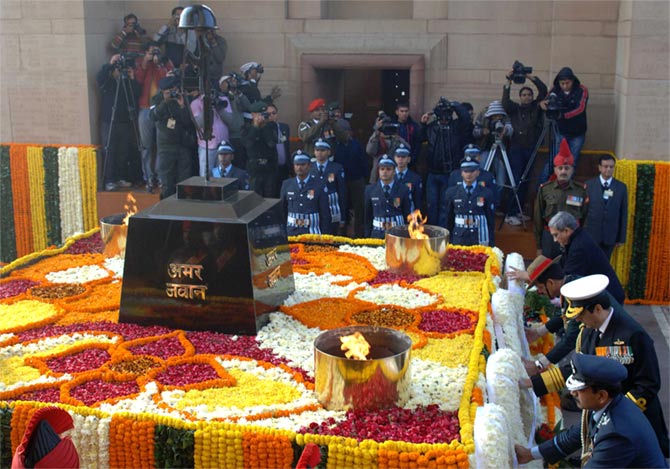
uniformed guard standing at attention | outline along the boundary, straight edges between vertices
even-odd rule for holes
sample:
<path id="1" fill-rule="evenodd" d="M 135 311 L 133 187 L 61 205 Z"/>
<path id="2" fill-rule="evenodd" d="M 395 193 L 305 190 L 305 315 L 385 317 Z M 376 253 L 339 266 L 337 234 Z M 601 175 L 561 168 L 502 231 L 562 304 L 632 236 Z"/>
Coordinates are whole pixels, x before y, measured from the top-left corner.
<path id="1" fill-rule="evenodd" d="M 329 143 L 320 137 L 314 144 L 314 150 L 315 160 L 311 166 L 309 174 L 323 183 L 328 190 L 329 204 L 332 225 L 331 230 L 331 234 L 344 234 L 347 211 L 347 188 L 345 178 L 344 170 L 341 164 L 329 160 L 331 153 L 331 147 Z"/>
<path id="2" fill-rule="evenodd" d="M 293 163 L 296 176 L 284 180 L 280 191 L 280 195 L 287 218 L 287 235 L 292 236 L 303 234 L 331 234 L 331 223 L 327 189 L 321 181 L 309 174 L 311 159 L 299 149 L 293 156 Z"/>
<path id="3" fill-rule="evenodd" d="M 479 169 L 479 163 L 469 154 L 460 163 L 462 180 L 460 184 L 450 187 L 446 191 L 446 207 L 444 211 L 446 218 L 445 226 L 450 232 L 451 243 L 461 245 L 477 245 L 494 246 L 494 196 L 492 190 L 478 183 Z"/>
<path id="4" fill-rule="evenodd" d="M 468 144 L 464 149 L 464 157 L 469 155 L 480 164 L 479 173 L 477 180 L 478 185 L 489 188 L 493 192 L 495 204 L 497 206 L 500 200 L 500 192 L 494 174 L 486 170 L 481 167 L 481 151 L 479 147 L 473 144 Z M 453 170 L 449 177 L 448 184 L 449 187 L 460 184 L 462 181 L 461 170 L 460 167 Z"/>
<path id="5" fill-rule="evenodd" d="M 519 464 L 525 464 L 534 459 L 542 459 L 551 464 L 558 462 L 581 448 L 581 468 L 668 468 L 662 452 L 649 422 L 635 404 L 621 394 L 622 384 L 629 374 L 625 366 L 613 359 L 607 357 L 576 353 L 572 361 L 572 372 L 566 383 L 568 389 L 575 398 L 582 411 L 581 425 L 576 424 L 552 439 L 532 448 L 526 448 L 520 445 L 514 446 Z"/>
<path id="6" fill-rule="evenodd" d="M 566 140 L 562 139 L 559 152 L 554 158 L 554 172 L 556 179 L 541 185 L 538 191 L 534 211 L 533 219 L 537 250 L 537 255 L 541 254 L 550 258 L 554 258 L 561 253 L 559 244 L 553 240 L 548 227 L 549 220 L 560 211 L 565 211 L 574 216 L 581 227 L 583 225 L 587 214 L 589 201 L 586 186 L 573 180 L 574 170 L 574 159 Z"/>
<path id="7" fill-rule="evenodd" d="M 409 147 L 401 143 L 394 151 L 394 160 L 397 165 L 395 172 L 395 177 L 396 181 L 405 185 L 409 190 L 411 198 L 411 212 L 417 209 L 422 210 L 422 198 L 423 188 L 422 179 L 419 174 L 408 168 L 411 161 L 411 153 Z"/>
<path id="8" fill-rule="evenodd" d="M 239 190 L 249 190 L 249 177 L 246 171 L 235 166 L 232 163 L 235 151 L 231 144 L 224 140 L 222 140 L 217 149 L 217 165 L 213 168 L 211 173 L 213 178 L 235 178 L 234 186 Z"/>
<path id="9" fill-rule="evenodd" d="M 395 226 L 405 225 L 407 217 L 410 213 L 410 195 L 406 186 L 395 181 L 395 173 L 396 163 L 385 154 L 378 163 L 379 181 L 365 187 L 364 208 L 364 222 L 365 236 L 371 238 L 384 239 L 386 231 Z"/>

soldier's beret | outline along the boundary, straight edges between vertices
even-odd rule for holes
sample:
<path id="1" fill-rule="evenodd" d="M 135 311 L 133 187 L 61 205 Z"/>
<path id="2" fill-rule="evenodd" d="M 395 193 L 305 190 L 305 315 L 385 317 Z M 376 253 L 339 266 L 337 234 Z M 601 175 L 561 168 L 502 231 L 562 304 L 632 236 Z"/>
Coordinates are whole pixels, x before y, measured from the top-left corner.
<path id="1" fill-rule="evenodd" d="M 321 98 L 316 98 L 318 99 L 314 99 L 309 105 L 308 108 L 308 112 L 313 112 L 320 108 L 325 106 L 325 100 Z"/>
<path id="2" fill-rule="evenodd" d="M 249 110 L 251 112 L 257 112 L 255 113 L 264 112 L 267 110 L 267 105 L 265 102 L 261 101 L 256 101 L 250 105 Z"/>

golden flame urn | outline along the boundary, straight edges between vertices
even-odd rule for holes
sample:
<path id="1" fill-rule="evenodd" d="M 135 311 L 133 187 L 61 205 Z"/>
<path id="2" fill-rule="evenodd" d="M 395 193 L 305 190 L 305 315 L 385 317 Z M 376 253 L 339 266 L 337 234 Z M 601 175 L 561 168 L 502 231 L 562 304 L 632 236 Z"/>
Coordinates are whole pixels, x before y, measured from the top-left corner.
<path id="1" fill-rule="evenodd" d="M 373 326 L 349 326 L 323 332 L 314 340 L 315 374 L 315 391 L 320 402 L 326 410 L 339 410 L 360 409 L 371 410 L 405 404 L 409 398 L 410 376 L 409 368 L 412 342 L 409 336 L 397 330 Z M 341 337 L 352 335 L 358 332 L 362 334 L 370 346 L 369 356 L 364 360 L 350 359 L 345 357 L 345 353 L 341 348 Z"/>
<path id="2" fill-rule="evenodd" d="M 400 273 L 412 273 L 423 276 L 429 276 L 437 274 L 441 269 L 442 260 L 446 254 L 449 231 L 442 227 L 431 225 L 423 225 L 423 233 L 427 236 L 422 239 L 411 238 L 407 225 L 393 227 L 387 231 L 385 239 L 386 247 L 386 262 L 390 270 Z"/>
<path id="3" fill-rule="evenodd" d="M 123 213 L 106 216 L 100 220 L 101 236 L 104 246 L 103 254 L 107 257 L 122 256 L 120 257 L 125 258 L 126 245 L 128 225 L 124 221 L 127 215 Z"/>

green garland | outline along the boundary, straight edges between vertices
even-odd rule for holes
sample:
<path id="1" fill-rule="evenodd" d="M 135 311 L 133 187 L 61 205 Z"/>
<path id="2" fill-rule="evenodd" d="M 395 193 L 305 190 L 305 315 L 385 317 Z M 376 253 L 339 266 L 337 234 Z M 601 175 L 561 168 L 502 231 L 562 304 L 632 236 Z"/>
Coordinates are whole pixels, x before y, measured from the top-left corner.
<path id="1" fill-rule="evenodd" d="M 155 427 L 154 442 L 154 454 L 156 467 L 182 468 L 195 467 L 194 457 L 195 445 L 194 430 L 183 430 L 164 425 L 158 425 Z"/>
<path id="2" fill-rule="evenodd" d="M 43 163 L 45 175 L 44 178 L 44 189 L 47 235 L 47 244 L 52 245 L 61 245 L 61 227 L 59 197 L 58 177 L 59 173 L 58 162 L 58 149 L 54 147 L 45 147 L 43 150 Z"/>
<path id="3" fill-rule="evenodd" d="M 0 262 L 10 262 L 17 258 L 15 228 L 13 212 L 13 202 L 11 178 L 10 155 L 10 148 L 7 146 L 0 146 L 0 225 L 2 228 L 0 231 Z"/>
<path id="4" fill-rule="evenodd" d="M 8 407 L 0 408 L 0 467 L 6 468 L 11 467 L 12 456 L 13 458 L 11 443 L 11 430 L 12 408 Z"/>
<path id="5" fill-rule="evenodd" d="M 646 281 L 650 238 L 654 198 L 655 166 L 648 164 L 639 164 L 637 168 L 637 180 L 636 207 L 634 216 L 633 235 L 634 240 L 631 259 L 631 265 L 628 284 L 628 299 L 640 299 L 645 298 Z"/>

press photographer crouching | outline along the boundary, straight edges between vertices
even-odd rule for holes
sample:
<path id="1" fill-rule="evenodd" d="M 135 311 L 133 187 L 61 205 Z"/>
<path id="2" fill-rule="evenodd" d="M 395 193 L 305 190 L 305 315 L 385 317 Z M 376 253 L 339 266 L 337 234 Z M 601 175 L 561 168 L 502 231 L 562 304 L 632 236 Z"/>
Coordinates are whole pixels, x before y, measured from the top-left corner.
<path id="1" fill-rule="evenodd" d="M 449 177 L 452 170 L 459 167 L 462 156 L 462 149 L 467 141 L 471 140 L 471 119 L 468 111 L 460 102 L 448 101 L 445 97 L 441 97 L 432 112 L 426 113 L 421 117 L 422 131 L 428 143 L 426 154 L 426 163 L 428 174 L 426 182 L 426 198 L 428 223 L 443 226 L 446 222 L 444 208 L 446 204 L 445 194 L 449 184 Z"/>
<path id="2" fill-rule="evenodd" d="M 503 88 L 502 103 L 504 109 L 509 116 L 514 130 L 510 142 L 509 159 L 512 172 L 518 187 L 517 195 L 521 206 L 523 209 L 527 188 L 527 182 L 520 180 L 542 133 L 543 123 L 543 114 L 539 104 L 547 97 L 547 86 L 536 76 L 532 75 L 533 67 L 526 67 L 516 60 L 511 71 L 506 75 L 507 83 Z M 519 212 L 517 204 L 512 202 L 509 207 L 505 222 L 511 225 L 518 225 L 522 223 L 521 217 L 528 219 L 524 214 Z M 515 102 L 510 98 L 512 83 L 523 85 L 528 78 L 539 91 L 536 98 L 533 89 L 529 86 L 522 86 L 519 90 L 519 103 Z"/>
<path id="3" fill-rule="evenodd" d="M 179 80 L 174 76 L 168 76 L 159 81 L 160 92 L 153 96 L 150 117 L 156 123 L 157 139 L 157 171 L 161 186 L 161 199 L 168 197 L 176 192 L 176 184 L 191 176 L 191 157 L 194 143 L 191 139 L 193 127 L 185 97 L 181 93 L 178 88 Z"/>
<path id="4" fill-rule="evenodd" d="M 96 76 L 96 81 L 101 93 L 101 142 L 104 150 L 103 177 L 105 190 L 112 191 L 118 188 L 127 188 L 142 181 L 140 166 L 139 145 L 139 138 L 137 126 L 137 103 L 140 93 L 140 84 L 135 80 L 134 65 L 137 54 L 131 53 L 113 55 L 109 63 L 104 64 Z"/>
<path id="5" fill-rule="evenodd" d="M 378 116 L 373 127 L 373 132 L 369 138 L 366 147 L 366 152 L 371 159 L 371 171 L 369 181 L 371 183 L 377 182 L 379 176 L 378 165 L 380 158 L 384 155 L 393 155 L 395 151 L 401 144 L 410 149 L 409 143 L 399 136 L 399 124 L 395 122 L 383 111 L 379 111 Z"/>

